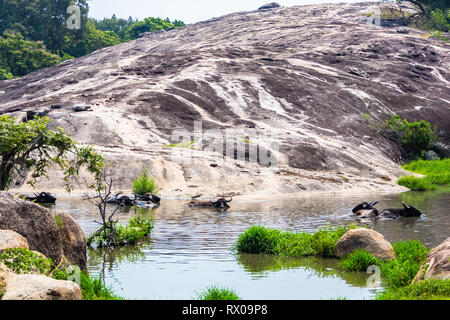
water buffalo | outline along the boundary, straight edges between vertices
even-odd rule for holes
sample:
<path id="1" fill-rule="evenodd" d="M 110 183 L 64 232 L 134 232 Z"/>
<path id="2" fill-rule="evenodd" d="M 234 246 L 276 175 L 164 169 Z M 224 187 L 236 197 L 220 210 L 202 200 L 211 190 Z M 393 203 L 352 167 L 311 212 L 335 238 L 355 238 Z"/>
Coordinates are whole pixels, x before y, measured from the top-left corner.
<path id="1" fill-rule="evenodd" d="M 374 209 L 374 206 L 379 203 L 378 202 L 366 203 L 368 202 L 364 202 L 356 206 L 352 211 L 353 213 L 357 213 L 358 211 L 365 210 L 369 210 Z"/>
<path id="2" fill-rule="evenodd" d="M 216 200 L 214 199 L 204 201 L 200 200 L 193 199 L 189 204 L 189 206 L 194 207 L 212 207 L 220 209 L 227 209 L 230 207 L 228 203 L 232 202 L 232 196 L 229 201 L 223 198 L 220 198 Z"/>
<path id="3" fill-rule="evenodd" d="M 419 217 L 423 214 L 421 211 L 411 206 L 409 206 L 402 202 L 404 209 L 385 209 L 380 212 L 374 207 L 378 202 L 369 203 L 365 202 L 355 207 L 352 211 L 354 217 L 359 218 L 366 218 L 373 219 L 382 218 L 395 219 L 403 217 Z"/>
<path id="4" fill-rule="evenodd" d="M 403 201 L 402 204 L 404 208 L 400 209 L 387 209 L 383 210 L 380 214 L 380 216 L 387 218 L 393 219 L 397 219 L 401 217 L 420 217 L 423 213 L 419 210 L 411 206 L 406 205 Z"/>
<path id="5" fill-rule="evenodd" d="M 147 193 L 147 194 L 140 196 L 138 194 L 138 198 L 140 201 L 149 202 L 155 204 L 156 204 L 160 203 L 161 199 L 157 196 L 150 193 Z"/>
<path id="6" fill-rule="evenodd" d="M 123 193 L 119 193 L 114 196 L 109 198 L 106 202 L 109 204 L 114 204 L 125 207 L 126 206 L 134 206 L 134 203 L 137 199 L 137 195 L 134 194 L 135 198 L 133 199 L 127 196 L 119 196 Z"/>
<path id="7" fill-rule="evenodd" d="M 24 196 L 24 199 L 27 201 L 31 201 L 40 204 L 53 204 L 56 202 L 57 198 L 49 193 L 45 192 L 42 192 L 38 194 L 35 194 L 35 197 L 32 197 Z"/>

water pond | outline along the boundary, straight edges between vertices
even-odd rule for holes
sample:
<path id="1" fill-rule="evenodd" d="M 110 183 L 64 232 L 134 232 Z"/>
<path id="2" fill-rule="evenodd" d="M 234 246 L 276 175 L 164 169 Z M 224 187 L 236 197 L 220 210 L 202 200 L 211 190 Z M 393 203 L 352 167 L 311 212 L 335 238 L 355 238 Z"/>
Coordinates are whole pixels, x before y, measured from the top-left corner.
<path id="1" fill-rule="evenodd" d="M 207 286 L 218 285 L 232 288 L 245 300 L 269 299 L 274 300 L 371 299 L 379 289 L 367 288 L 369 274 L 343 272 L 335 259 L 303 258 L 290 258 L 261 255 L 238 254 L 232 251 L 232 247 L 239 235 L 250 226 L 261 225 L 286 230 L 314 232 L 324 226 L 354 223 L 371 227 L 381 233 L 390 241 L 418 239 L 429 247 L 436 246 L 449 236 L 450 224 L 448 217 L 450 210 L 450 193 L 421 193 L 409 192 L 395 195 L 379 195 L 374 199 L 369 199 L 365 196 L 321 196 L 275 200 L 244 202 L 234 201 L 228 211 L 224 212 L 208 209 L 190 208 L 186 206 L 187 201 L 163 199 L 160 208 L 144 213 L 154 217 L 155 225 L 151 238 L 134 247 L 112 250 L 88 249 L 88 271 L 95 276 L 101 276 L 108 286 L 112 287 L 115 293 L 127 299 L 174 300 L 192 299 Z M 360 202 L 380 200 L 379 208 L 401 207 L 401 200 L 412 205 L 426 213 L 420 218 L 411 218 L 392 221 L 359 222 L 350 217 L 351 209 Z M 78 197 L 61 197 L 53 208 L 71 213 L 86 234 L 92 233 L 98 226 L 92 221 L 99 218 L 96 209 Z M 120 215 L 120 220 L 126 222 L 131 215 L 136 214 L 135 209 L 125 209 Z"/>

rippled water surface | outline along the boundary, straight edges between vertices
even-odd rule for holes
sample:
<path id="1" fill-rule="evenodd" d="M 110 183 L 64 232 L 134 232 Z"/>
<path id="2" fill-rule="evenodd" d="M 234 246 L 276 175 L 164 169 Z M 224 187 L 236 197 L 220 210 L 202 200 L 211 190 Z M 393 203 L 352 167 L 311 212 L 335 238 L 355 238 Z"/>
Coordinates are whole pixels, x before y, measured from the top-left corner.
<path id="1" fill-rule="evenodd" d="M 408 192 L 397 195 L 384 195 L 369 199 L 365 196 L 326 196 L 265 201 L 243 202 L 234 201 L 228 211 L 222 213 L 211 209 L 190 208 L 186 206 L 187 201 L 163 199 L 160 207 L 147 213 L 155 218 L 155 227 L 150 239 L 135 247 L 112 250 L 88 250 L 88 271 L 95 276 L 100 275 L 117 294 L 128 299 L 192 299 L 207 286 L 218 285 L 233 288 L 244 299 L 270 299 L 279 300 L 328 299 L 344 298 L 351 299 L 372 299 L 376 291 L 365 286 L 369 274 L 341 272 L 335 259 L 301 258 L 297 259 L 258 255 L 237 255 L 232 250 L 232 246 L 240 234 L 250 226 L 261 225 L 286 230 L 313 232 L 324 226 L 355 222 L 372 227 L 391 241 L 418 239 L 431 248 L 449 237 L 450 223 L 448 216 L 450 209 L 450 194 Z M 411 218 L 392 221 L 359 222 L 350 217 L 351 209 L 360 202 L 381 200 L 377 208 L 401 208 L 401 200 L 420 209 L 426 214 L 420 218 Z M 96 209 L 75 197 L 61 197 L 54 208 L 70 212 L 88 235 L 98 227 L 93 221 L 98 218 Z M 122 211 L 120 217 L 124 222 L 136 212 L 132 209 Z"/>

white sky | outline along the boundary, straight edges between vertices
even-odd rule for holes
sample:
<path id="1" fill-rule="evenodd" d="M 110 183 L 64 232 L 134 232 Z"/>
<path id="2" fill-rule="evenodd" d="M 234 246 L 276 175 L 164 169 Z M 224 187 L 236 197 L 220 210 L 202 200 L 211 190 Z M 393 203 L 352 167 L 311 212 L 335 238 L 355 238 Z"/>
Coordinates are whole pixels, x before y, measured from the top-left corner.
<path id="1" fill-rule="evenodd" d="M 89 0 L 90 11 L 89 16 L 94 18 L 101 19 L 105 17 L 110 17 L 115 13 L 117 17 L 124 18 L 132 17 L 142 19 L 148 17 L 156 17 L 182 20 L 187 23 L 193 23 L 235 12 L 255 10 L 266 3 L 273 2 L 273 0 L 227 0 L 223 1 L 215 0 Z M 358 2 L 367 2 L 367 0 L 282 0 L 276 1 L 283 6 L 290 6 L 323 3 Z"/>

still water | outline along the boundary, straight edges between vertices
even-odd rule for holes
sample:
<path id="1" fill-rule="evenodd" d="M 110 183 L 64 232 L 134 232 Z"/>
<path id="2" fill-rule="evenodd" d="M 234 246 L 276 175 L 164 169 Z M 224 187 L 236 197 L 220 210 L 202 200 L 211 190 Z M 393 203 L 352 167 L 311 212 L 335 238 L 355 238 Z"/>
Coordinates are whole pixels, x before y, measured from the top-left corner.
<path id="1" fill-rule="evenodd" d="M 91 275 L 102 277 L 115 293 L 127 299 L 148 299 L 165 300 L 194 299 L 206 286 L 217 285 L 234 289 L 242 299 L 251 300 L 267 299 L 272 300 L 312 300 L 345 298 L 350 299 L 372 299 L 378 289 L 367 288 L 366 284 L 369 274 L 342 272 L 335 259 L 301 258 L 297 259 L 260 255 L 235 254 L 232 247 L 239 235 L 252 225 L 262 225 L 284 230 L 313 232 L 325 226 L 353 223 L 370 227 L 381 233 L 390 241 L 417 239 L 429 247 L 437 246 L 450 235 L 450 222 L 448 216 L 450 209 L 450 193 L 421 193 L 409 192 L 395 195 L 380 195 L 369 199 L 365 196 L 323 196 L 247 202 L 233 201 L 229 210 L 223 213 L 210 209 L 186 207 L 187 201 L 163 199 L 160 207 L 146 213 L 154 217 L 155 225 L 151 238 L 134 247 L 112 250 L 88 249 L 88 269 Z M 418 208 L 426 214 L 420 218 L 410 218 L 391 221 L 359 222 L 350 217 L 351 209 L 361 201 L 378 201 L 378 209 L 402 207 L 401 200 Z M 87 235 L 95 231 L 98 226 L 92 221 L 99 218 L 95 208 L 75 197 L 61 197 L 54 209 L 65 211 L 73 215 Z M 123 209 L 119 219 L 125 223 L 131 215 L 136 214 L 134 209 Z"/>

